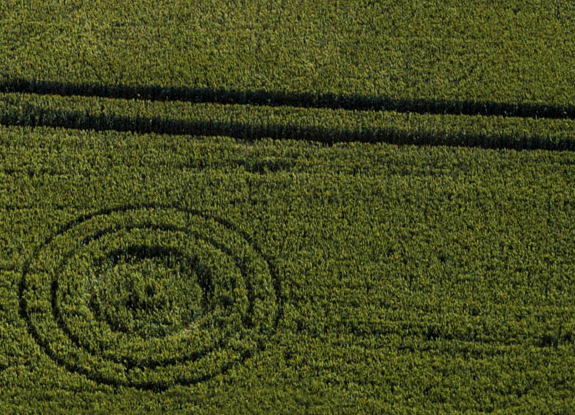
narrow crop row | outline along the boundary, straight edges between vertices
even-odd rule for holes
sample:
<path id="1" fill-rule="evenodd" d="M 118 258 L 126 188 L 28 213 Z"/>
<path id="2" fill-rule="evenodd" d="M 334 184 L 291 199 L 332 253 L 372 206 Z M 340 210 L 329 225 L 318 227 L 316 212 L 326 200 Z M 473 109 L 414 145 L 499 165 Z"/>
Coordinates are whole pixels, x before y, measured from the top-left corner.
<path id="1" fill-rule="evenodd" d="M 311 108 L 252 106 L 248 105 L 196 104 L 184 102 L 165 102 L 100 98 L 47 96 L 31 94 L 12 94 L 0 94 L 0 123 L 8 125 L 60 127 L 79 129 L 128 131 L 147 133 L 194 135 L 222 135 L 245 139 L 273 138 L 278 139 L 310 140 L 327 143 L 356 141 L 408 144 L 472 146 L 495 148 L 569 150 L 575 149 L 575 121 L 567 119 L 542 119 L 493 116 L 438 115 L 369 111 L 353 111 Z"/>
<path id="2" fill-rule="evenodd" d="M 401 112 L 421 114 L 456 115 L 477 115 L 534 118 L 575 119 L 575 107 L 571 105 L 550 105 L 530 103 L 512 103 L 480 101 L 420 99 L 382 97 L 314 92 L 298 92 L 236 90 L 155 86 L 137 86 L 55 82 L 24 79 L 0 79 L 0 90 L 9 93 L 72 96 L 80 96 L 96 98 L 114 98 L 159 101 L 184 101 L 196 103 L 233 104 L 279 107 L 283 106 L 305 108 L 336 109 L 363 111 L 367 110 Z"/>

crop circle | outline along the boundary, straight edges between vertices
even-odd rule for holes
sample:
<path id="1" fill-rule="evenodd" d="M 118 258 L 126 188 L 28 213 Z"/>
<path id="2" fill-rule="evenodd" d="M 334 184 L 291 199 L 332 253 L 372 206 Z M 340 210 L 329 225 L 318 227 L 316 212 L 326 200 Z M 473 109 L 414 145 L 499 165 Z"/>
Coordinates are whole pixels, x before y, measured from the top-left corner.
<path id="1" fill-rule="evenodd" d="M 201 213 L 172 207 L 150 206 L 146 207 L 126 207 L 83 216 L 65 225 L 40 246 L 25 267 L 20 290 L 21 310 L 35 339 L 53 360 L 71 371 L 83 374 L 99 383 L 148 389 L 165 389 L 177 384 L 190 384 L 208 379 L 255 353 L 277 322 L 279 295 L 270 265 L 248 237 L 228 222 Z"/>

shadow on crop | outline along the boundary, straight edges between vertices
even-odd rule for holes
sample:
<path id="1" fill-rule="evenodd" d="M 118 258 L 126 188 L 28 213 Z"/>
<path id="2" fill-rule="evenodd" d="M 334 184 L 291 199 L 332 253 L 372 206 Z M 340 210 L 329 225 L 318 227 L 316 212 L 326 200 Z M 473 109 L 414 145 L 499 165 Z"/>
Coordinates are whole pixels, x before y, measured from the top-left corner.
<path id="1" fill-rule="evenodd" d="M 287 139 L 319 142 L 329 144 L 349 142 L 386 143 L 401 145 L 458 146 L 464 147 L 503 148 L 522 150 L 544 149 L 557 151 L 575 150 L 575 139 L 551 139 L 545 135 L 519 136 L 515 134 L 495 133 L 470 133 L 465 131 L 453 132 L 402 129 L 389 127 L 338 128 L 315 126 L 303 126 L 291 124 L 275 124 L 259 125 L 250 123 L 229 121 L 191 121 L 173 118 L 151 117 L 133 117 L 111 114 L 93 114 L 77 111 L 68 111 L 49 109 L 30 105 L 24 110 L 6 111 L 0 115 L 0 124 L 11 126 L 47 127 L 99 131 L 111 131 L 176 135 L 209 136 L 226 136 L 242 140 L 279 139 Z"/>
<path id="2" fill-rule="evenodd" d="M 398 98 L 352 94 L 343 94 L 312 92 L 289 92 L 285 91 L 243 90 L 216 88 L 170 87 L 156 85 L 144 86 L 110 85 L 91 83 L 73 83 L 32 80 L 20 78 L 0 80 L 0 92 L 30 93 L 44 95 L 76 96 L 125 99 L 138 99 L 156 101 L 182 101 L 200 103 L 237 104 L 278 107 L 285 106 L 293 107 L 356 110 L 391 111 L 403 113 L 498 116 L 559 119 L 575 119 L 575 106 L 571 105 L 560 106 L 531 103 L 510 103 L 487 101 L 453 100 L 445 100 L 414 98 Z"/>

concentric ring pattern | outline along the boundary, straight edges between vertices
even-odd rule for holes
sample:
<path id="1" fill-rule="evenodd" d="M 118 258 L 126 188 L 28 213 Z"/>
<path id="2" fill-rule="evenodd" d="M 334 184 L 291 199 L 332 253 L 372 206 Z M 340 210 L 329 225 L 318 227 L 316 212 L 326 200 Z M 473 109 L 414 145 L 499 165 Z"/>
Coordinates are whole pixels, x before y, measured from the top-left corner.
<path id="1" fill-rule="evenodd" d="M 197 212 L 171 207 L 150 206 L 121 208 L 84 216 L 64 226 L 40 247 L 25 269 L 21 286 L 21 309 L 36 340 L 54 361 L 71 371 L 81 373 L 99 383 L 158 389 L 164 389 L 176 384 L 189 384 L 208 379 L 255 353 L 277 320 L 278 298 L 270 265 L 245 235 L 228 222 Z"/>

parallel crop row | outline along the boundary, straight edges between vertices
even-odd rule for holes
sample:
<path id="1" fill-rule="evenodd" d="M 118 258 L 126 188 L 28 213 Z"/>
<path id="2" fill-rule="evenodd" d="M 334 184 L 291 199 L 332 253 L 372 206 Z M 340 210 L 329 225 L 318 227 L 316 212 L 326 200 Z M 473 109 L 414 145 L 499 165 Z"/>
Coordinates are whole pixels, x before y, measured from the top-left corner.
<path id="1" fill-rule="evenodd" d="M 182 101 L 200 103 L 258 105 L 256 106 L 338 109 L 364 111 L 368 110 L 402 112 L 406 113 L 452 115 L 478 115 L 534 118 L 575 119 L 575 107 L 571 105 L 550 105 L 539 103 L 502 102 L 463 100 L 447 100 L 412 98 L 391 98 L 387 96 L 375 96 L 325 93 L 320 91 L 310 92 L 296 92 L 253 90 L 232 90 L 221 88 L 207 88 L 173 87 L 146 85 L 135 86 L 94 83 L 71 83 L 25 79 L 7 79 L 0 80 L 0 91 L 15 93 L 51 95 L 130 99 L 158 101 Z"/>
<path id="2" fill-rule="evenodd" d="M 41 95 L 8 93 L 0 95 L 0 123 L 8 125 L 61 127 L 79 129 L 128 131 L 140 133 L 149 133 L 191 135 L 221 135 L 247 139 L 275 138 L 279 139 L 311 140 L 327 143 L 357 141 L 366 142 L 385 142 L 399 144 L 454 145 L 499 148 L 569 150 L 575 149 L 575 121 L 570 119 L 541 119 L 516 117 L 419 114 L 378 111 L 355 111 L 312 108 L 254 106 L 247 105 L 199 104 L 175 101 L 165 102 L 100 98 L 47 96 Z"/>

